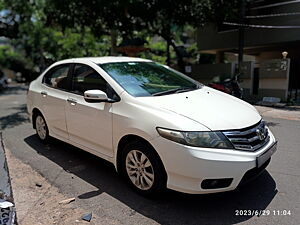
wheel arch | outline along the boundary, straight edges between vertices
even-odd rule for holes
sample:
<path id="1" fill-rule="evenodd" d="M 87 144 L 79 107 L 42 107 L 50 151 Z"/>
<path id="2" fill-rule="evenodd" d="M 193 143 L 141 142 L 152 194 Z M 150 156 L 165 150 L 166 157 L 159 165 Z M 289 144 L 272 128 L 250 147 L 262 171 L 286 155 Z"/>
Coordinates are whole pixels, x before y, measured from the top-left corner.
<path id="1" fill-rule="evenodd" d="M 119 140 L 117 148 L 116 160 L 116 164 L 115 166 L 117 171 L 120 171 L 120 163 L 122 155 L 122 151 L 126 145 L 127 144 L 131 142 L 141 142 L 150 147 L 156 155 L 162 166 L 164 170 L 164 172 L 167 178 L 167 175 L 165 167 L 162 161 L 160 156 L 153 146 L 151 144 L 149 141 L 142 137 L 134 134 L 129 134 L 124 136 Z"/>

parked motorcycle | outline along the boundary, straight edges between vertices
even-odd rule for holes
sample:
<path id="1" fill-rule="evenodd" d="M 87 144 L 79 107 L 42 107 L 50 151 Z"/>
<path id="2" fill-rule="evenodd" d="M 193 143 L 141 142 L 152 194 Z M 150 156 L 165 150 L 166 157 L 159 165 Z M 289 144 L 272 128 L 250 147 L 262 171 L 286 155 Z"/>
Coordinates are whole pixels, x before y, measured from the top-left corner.
<path id="1" fill-rule="evenodd" d="M 238 81 L 238 75 L 234 76 L 235 77 L 224 79 L 226 80 L 221 80 L 220 77 L 214 77 L 213 81 L 212 82 L 208 84 L 208 86 L 218 90 L 232 95 L 236 97 L 241 98 L 243 97 L 243 90 L 240 86 L 239 82 Z"/>

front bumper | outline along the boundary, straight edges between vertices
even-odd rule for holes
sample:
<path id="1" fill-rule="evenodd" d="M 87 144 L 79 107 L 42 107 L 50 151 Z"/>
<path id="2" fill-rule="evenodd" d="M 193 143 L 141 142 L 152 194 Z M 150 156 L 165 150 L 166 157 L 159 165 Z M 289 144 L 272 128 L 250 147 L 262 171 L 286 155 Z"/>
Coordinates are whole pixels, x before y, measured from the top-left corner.
<path id="1" fill-rule="evenodd" d="M 276 142 L 273 134 L 269 130 L 270 139 L 268 143 L 261 148 L 254 152 L 249 152 L 236 150 L 220 149 L 214 149 L 200 148 L 187 146 L 173 142 L 161 137 L 152 140 L 153 147 L 158 151 L 166 170 L 168 176 L 167 187 L 174 190 L 187 193 L 198 194 L 222 192 L 236 189 L 241 182 L 247 171 L 258 168 L 258 157 L 260 156 L 264 157 L 263 161 L 260 159 L 260 168 L 266 165 L 272 154 L 265 154 Z M 201 186 L 202 182 L 207 179 L 211 180 L 218 179 L 227 179 L 231 179 L 230 183 L 227 187 L 206 189 Z"/>

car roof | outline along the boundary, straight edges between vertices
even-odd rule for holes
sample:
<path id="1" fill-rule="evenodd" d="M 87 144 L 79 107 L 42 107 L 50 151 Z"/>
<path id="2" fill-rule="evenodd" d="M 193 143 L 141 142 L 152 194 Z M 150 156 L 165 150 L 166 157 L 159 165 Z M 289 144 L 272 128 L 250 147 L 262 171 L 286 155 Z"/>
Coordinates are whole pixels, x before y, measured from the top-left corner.
<path id="1" fill-rule="evenodd" d="M 98 64 L 110 63 L 117 62 L 151 62 L 151 60 L 139 58 L 132 57 L 116 56 L 107 56 L 103 57 L 89 57 L 75 58 L 62 60 L 56 63 L 62 63 L 81 62 L 92 62 Z"/>

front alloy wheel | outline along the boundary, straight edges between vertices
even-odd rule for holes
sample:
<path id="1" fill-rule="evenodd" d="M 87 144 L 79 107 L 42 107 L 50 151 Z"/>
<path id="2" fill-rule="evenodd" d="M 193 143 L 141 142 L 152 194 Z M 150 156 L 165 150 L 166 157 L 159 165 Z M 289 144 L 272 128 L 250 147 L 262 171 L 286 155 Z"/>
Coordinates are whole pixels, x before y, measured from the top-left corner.
<path id="1" fill-rule="evenodd" d="M 160 158 L 155 150 L 148 143 L 135 141 L 129 143 L 124 147 L 119 163 L 118 170 L 121 174 L 126 180 L 129 185 L 137 192 L 145 196 L 153 196 L 165 190 L 167 177 L 164 167 Z"/>
<path id="2" fill-rule="evenodd" d="M 127 154 L 126 161 L 126 166 L 127 174 L 130 179 L 134 185 L 138 188 L 142 190 L 149 190 L 152 186 L 154 182 L 154 171 L 151 163 L 147 156 L 145 154 L 138 150 L 132 150 Z"/>

